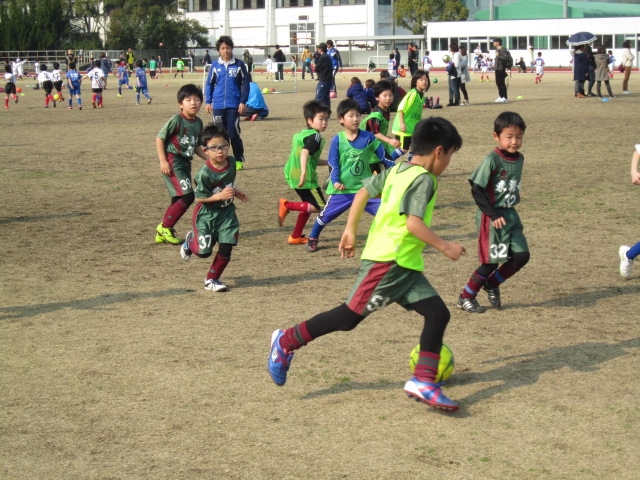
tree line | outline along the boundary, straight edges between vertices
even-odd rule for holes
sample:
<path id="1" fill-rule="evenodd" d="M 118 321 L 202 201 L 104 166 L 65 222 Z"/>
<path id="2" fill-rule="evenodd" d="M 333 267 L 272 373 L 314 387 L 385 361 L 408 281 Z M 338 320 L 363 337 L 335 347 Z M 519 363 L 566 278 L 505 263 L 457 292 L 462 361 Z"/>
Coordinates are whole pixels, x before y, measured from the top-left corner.
<path id="1" fill-rule="evenodd" d="M 176 0 L 106 0 L 102 2 L 90 0 L 0 0 L 0 50 L 57 50 L 73 48 L 98 49 L 121 49 L 131 47 L 137 49 L 155 49 L 162 43 L 167 48 L 186 48 L 191 45 L 208 46 L 208 29 L 195 20 L 181 18 Z M 100 35 L 102 30 L 105 34 L 104 42 Z"/>

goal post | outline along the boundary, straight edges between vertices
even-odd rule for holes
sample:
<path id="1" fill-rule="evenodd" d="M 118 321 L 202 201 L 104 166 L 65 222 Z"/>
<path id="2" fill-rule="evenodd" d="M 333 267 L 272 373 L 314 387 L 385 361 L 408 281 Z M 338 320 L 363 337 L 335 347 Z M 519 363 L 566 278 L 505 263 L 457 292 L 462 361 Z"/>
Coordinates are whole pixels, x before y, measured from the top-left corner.
<path id="1" fill-rule="evenodd" d="M 186 59 L 182 58 L 183 62 L 185 63 L 185 67 L 190 66 L 190 68 L 189 69 L 185 68 L 185 71 L 188 73 L 192 71 L 193 69 L 193 61 L 190 57 Z M 169 69 L 169 73 L 173 73 L 174 70 L 179 57 L 174 57 L 170 59 Z"/>
<path id="2" fill-rule="evenodd" d="M 370 72 L 377 70 L 375 69 L 387 70 L 389 56 L 369 56 L 367 63 L 367 71 Z M 376 65 L 373 68 L 372 65 Z"/>

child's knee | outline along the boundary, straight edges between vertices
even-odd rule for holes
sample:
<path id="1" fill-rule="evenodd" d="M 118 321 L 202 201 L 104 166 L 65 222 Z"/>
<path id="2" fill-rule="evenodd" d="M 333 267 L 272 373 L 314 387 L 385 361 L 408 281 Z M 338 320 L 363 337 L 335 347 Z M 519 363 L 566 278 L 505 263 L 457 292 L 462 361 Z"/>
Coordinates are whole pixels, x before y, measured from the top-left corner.
<path id="1" fill-rule="evenodd" d="M 530 259 L 530 252 L 526 251 L 528 252 L 518 252 L 513 254 L 513 260 L 514 266 L 516 270 L 520 270 L 522 268 L 527 264 Z"/>
<path id="2" fill-rule="evenodd" d="M 181 196 L 180 199 L 187 207 L 191 205 L 195 200 L 195 194 L 194 192 L 190 192 L 186 194 Z"/>

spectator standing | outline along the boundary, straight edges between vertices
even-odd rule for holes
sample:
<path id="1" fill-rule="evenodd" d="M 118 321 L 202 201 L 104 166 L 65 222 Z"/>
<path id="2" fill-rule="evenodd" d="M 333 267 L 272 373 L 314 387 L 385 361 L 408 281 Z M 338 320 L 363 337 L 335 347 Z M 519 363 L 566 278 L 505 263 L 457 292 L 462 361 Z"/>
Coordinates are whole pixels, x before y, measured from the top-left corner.
<path id="1" fill-rule="evenodd" d="M 206 66 L 212 63 L 211 57 L 209 53 L 209 49 L 205 50 L 205 55 L 203 59 L 202 61 L 201 59 L 202 64 Z"/>
<path id="2" fill-rule="evenodd" d="M 305 72 L 308 71 L 311 77 L 312 81 L 314 78 L 313 69 L 312 71 L 311 63 L 313 59 L 313 56 L 309 50 L 309 46 L 305 46 L 301 55 L 302 67 L 302 80 L 305 80 Z"/>
<path id="3" fill-rule="evenodd" d="M 335 78 L 337 74 L 343 67 L 343 65 L 339 51 L 336 49 L 334 44 L 332 40 L 327 40 L 327 52 L 331 60 L 333 70 L 332 75 L 333 75 L 331 92 L 333 92 L 337 97 L 337 91 Z"/>
<path id="4" fill-rule="evenodd" d="M 497 103 L 508 103 L 508 96 L 506 82 L 507 72 L 506 72 L 510 54 L 507 49 L 503 47 L 502 40 L 501 38 L 495 38 L 493 41 L 494 48 L 496 49 L 495 68 L 495 79 L 498 90 L 499 96 L 495 101 Z"/>
<path id="5" fill-rule="evenodd" d="M 415 44 L 409 44 L 408 53 L 408 65 L 410 70 L 411 76 L 418 70 L 418 52 L 417 48 Z"/>
<path id="6" fill-rule="evenodd" d="M 630 76 L 631 70 L 635 56 L 631 51 L 631 40 L 626 40 L 623 44 L 623 51 L 621 61 L 624 67 L 624 75 L 622 87 L 622 94 L 628 94 L 632 93 L 628 90 L 628 84 Z"/>
<path id="7" fill-rule="evenodd" d="M 315 65 L 315 71 L 317 75 L 318 83 L 316 90 L 315 100 L 322 102 L 330 108 L 330 93 L 333 80 L 333 66 L 330 58 L 327 52 L 328 52 L 327 43 L 321 42 L 317 47 L 317 52 L 320 54 L 316 60 Z"/>
<path id="8" fill-rule="evenodd" d="M 574 96 L 578 98 L 585 98 L 584 84 L 589 76 L 589 71 L 588 58 L 582 46 L 577 46 L 575 51 L 573 53 L 574 59 L 573 63 L 574 83 Z"/>
<path id="9" fill-rule="evenodd" d="M 243 60 L 245 64 L 247 67 L 247 71 L 251 74 L 252 74 L 253 66 L 253 58 L 250 53 L 248 49 L 244 49 L 243 56 Z"/>
<path id="10" fill-rule="evenodd" d="M 279 45 L 275 45 L 276 51 L 274 52 L 273 59 L 277 65 L 277 69 L 275 73 L 275 81 L 280 82 L 284 80 L 283 70 L 285 61 L 286 63 L 286 58 L 284 54 Z"/>

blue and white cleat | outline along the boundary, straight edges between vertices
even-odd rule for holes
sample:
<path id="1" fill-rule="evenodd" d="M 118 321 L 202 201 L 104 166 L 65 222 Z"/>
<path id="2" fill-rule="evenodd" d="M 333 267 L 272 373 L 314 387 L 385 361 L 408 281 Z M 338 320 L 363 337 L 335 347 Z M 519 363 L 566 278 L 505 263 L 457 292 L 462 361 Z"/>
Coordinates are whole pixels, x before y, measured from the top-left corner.
<path id="1" fill-rule="evenodd" d="M 280 345 L 280 338 L 286 333 L 282 330 L 275 330 L 272 335 L 271 342 L 271 348 L 268 363 L 268 367 L 269 373 L 273 381 L 276 385 L 281 386 L 286 383 L 287 375 L 291 361 L 294 355 L 294 352 L 289 353 L 285 352 Z"/>
<path id="2" fill-rule="evenodd" d="M 440 383 L 422 382 L 415 377 L 413 377 L 404 385 L 404 390 L 407 396 L 437 409 L 450 412 L 454 412 L 459 409 L 459 405 L 454 401 L 445 396 L 442 392 Z"/>

